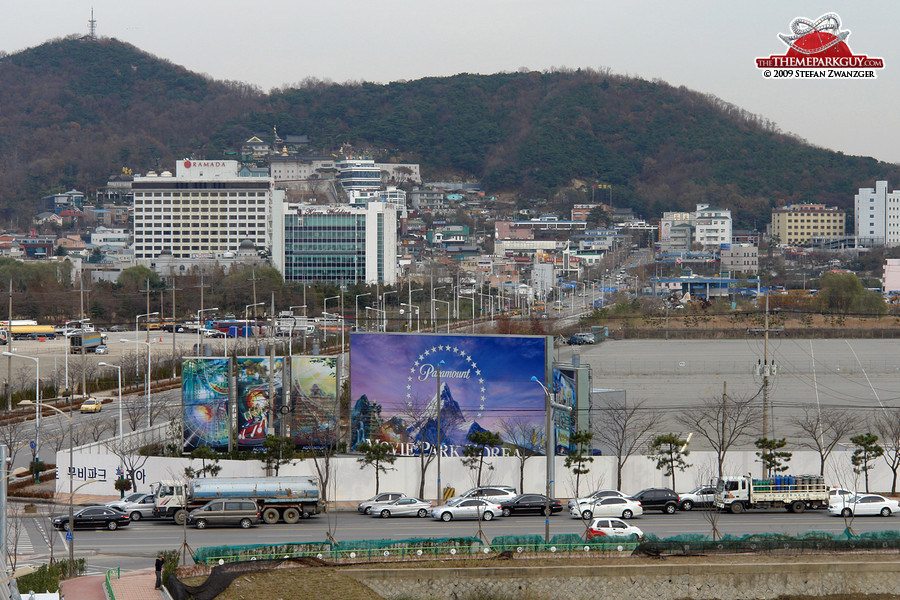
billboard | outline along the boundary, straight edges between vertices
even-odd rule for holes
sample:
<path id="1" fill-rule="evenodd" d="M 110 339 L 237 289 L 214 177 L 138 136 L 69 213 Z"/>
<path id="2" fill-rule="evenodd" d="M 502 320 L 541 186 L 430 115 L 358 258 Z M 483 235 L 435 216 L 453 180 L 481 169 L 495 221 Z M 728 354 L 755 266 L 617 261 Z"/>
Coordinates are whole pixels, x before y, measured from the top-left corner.
<path id="1" fill-rule="evenodd" d="M 470 433 L 484 430 L 499 434 L 506 449 L 543 453 L 545 396 L 542 387 L 530 379 L 534 377 L 543 382 L 548 373 L 551 348 L 546 336 L 529 336 L 353 333 L 351 337 L 351 448 L 366 440 L 389 442 L 409 449 L 413 453 L 437 444 L 438 428 L 444 455 L 460 456 Z"/>
<path id="2" fill-rule="evenodd" d="M 281 401 L 282 397 L 283 359 L 279 357 L 275 359 L 273 372 L 270 374 L 270 357 L 238 357 L 236 361 L 237 373 L 236 380 L 237 396 L 236 400 L 238 433 L 236 446 L 240 449 L 251 449 L 261 447 L 266 435 L 279 433 Z M 270 398 L 270 379 L 274 381 L 274 398 Z M 270 410 L 275 417 L 275 423 L 269 423 Z"/>
<path id="3" fill-rule="evenodd" d="M 290 430 L 292 439 L 298 447 L 308 449 L 319 449 L 336 445 L 339 424 L 338 395 L 338 357 L 324 356 L 294 356 L 291 361 L 290 386 Z"/>
<path id="4" fill-rule="evenodd" d="M 229 363 L 227 358 L 186 358 L 183 362 L 182 391 L 183 409 L 183 445 L 186 452 L 204 445 L 216 450 L 228 450 Z"/>

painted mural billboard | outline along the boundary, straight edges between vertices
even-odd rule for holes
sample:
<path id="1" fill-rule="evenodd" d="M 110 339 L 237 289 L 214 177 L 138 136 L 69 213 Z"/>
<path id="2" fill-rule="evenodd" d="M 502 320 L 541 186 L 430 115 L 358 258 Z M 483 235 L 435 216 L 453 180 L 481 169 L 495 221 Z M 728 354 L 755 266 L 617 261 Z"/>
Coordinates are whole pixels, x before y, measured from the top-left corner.
<path id="1" fill-rule="evenodd" d="M 182 392 L 183 416 L 183 433 L 184 449 L 188 451 L 204 445 L 216 450 L 228 450 L 229 364 L 227 358 L 186 358 L 183 362 Z"/>
<path id="2" fill-rule="evenodd" d="M 236 361 L 237 373 L 236 379 L 237 397 L 237 448 L 242 449 L 261 448 L 266 435 L 280 433 L 280 417 L 282 402 L 283 359 L 279 357 L 274 360 L 274 368 L 270 378 L 270 357 L 238 357 Z M 274 397 L 270 399 L 270 379 L 274 380 Z M 273 423 L 270 423 L 270 409 L 275 418 Z"/>
<path id="3" fill-rule="evenodd" d="M 500 435 L 505 450 L 543 453 L 545 395 L 541 386 L 530 379 L 534 376 L 543 383 L 549 368 L 548 338 L 541 336 L 516 336 L 358 333 L 351 335 L 351 448 L 366 440 L 391 442 L 398 453 L 430 452 L 439 439 L 445 455 L 459 456 L 471 433 L 486 430 Z"/>
<path id="4" fill-rule="evenodd" d="M 554 367 L 553 372 L 553 385 L 552 390 L 555 403 L 575 408 L 576 404 L 576 371 L 572 369 Z M 568 412 L 564 410 L 554 410 L 553 420 L 554 424 L 556 449 L 558 454 L 568 454 L 570 447 L 570 437 L 573 430 L 572 424 L 573 420 Z"/>
<path id="5" fill-rule="evenodd" d="M 338 396 L 338 357 L 324 356 L 294 356 L 291 362 L 290 391 L 290 426 L 291 438 L 300 449 L 320 449 L 334 446 L 337 442 L 339 423 Z"/>

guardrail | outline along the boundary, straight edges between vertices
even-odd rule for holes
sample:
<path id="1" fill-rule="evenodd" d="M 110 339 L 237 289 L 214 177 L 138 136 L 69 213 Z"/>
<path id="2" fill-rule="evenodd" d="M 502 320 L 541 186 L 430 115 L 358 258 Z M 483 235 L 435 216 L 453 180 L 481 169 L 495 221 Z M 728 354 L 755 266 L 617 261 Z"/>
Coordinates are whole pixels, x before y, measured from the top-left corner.
<path id="1" fill-rule="evenodd" d="M 153 443 L 165 441 L 166 434 L 170 421 L 165 421 L 156 424 L 149 428 L 139 429 L 135 431 L 123 434 L 123 444 L 127 447 L 142 446 Z M 108 453 L 108 442 L 118 440 L 117 436 L 108 439 L 89 443 L 73 448 L 73 451 L 88 454 L 104 454 Z"/>
<path id="2" fill-rule="evenodd" d="M 111 582 L 111 575 L 114 571 L 116 579 L 120 579 L 120 566 L 114 569 L 110 569 L 106 571 L 105 582 L 105 590 L 108 600 L 115 600 L 115 595 L 112 589 Z"/>

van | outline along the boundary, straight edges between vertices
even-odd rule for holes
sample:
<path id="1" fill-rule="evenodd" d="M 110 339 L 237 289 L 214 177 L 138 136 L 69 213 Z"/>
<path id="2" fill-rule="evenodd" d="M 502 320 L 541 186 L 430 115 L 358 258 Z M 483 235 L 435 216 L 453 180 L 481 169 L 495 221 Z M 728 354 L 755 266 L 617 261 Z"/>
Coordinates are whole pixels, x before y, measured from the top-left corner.
<path id="1" fill-rule="evenodd" d="M 237 525 L 245 529 L 258 524 L 260 519 L 260 512 L 256 502 L 251 499 L 232 498 L 228 499 L 217 499 L 209 501 L 203 506 L 191 511 L 188 516 L 188 524 L 194 525 L 199 529 L 203 529 L 210 525 Z"/>

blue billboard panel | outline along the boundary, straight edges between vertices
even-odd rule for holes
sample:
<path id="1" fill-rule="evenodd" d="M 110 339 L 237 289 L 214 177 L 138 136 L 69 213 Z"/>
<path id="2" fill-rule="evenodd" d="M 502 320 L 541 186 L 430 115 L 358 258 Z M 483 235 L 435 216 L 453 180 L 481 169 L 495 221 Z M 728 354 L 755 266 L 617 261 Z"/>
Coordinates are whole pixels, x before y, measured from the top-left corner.
<path id="1" fill-rule="evenodd" d="M 183 361 L 182 391 L 183 409 L 183 444 L 186 451 L 202 446 L 208 446 L 215 450 L 228 450 L 228 413 L 229 381 L 228 358 L 188 358 Z"/>
<path id="2" fill-rule="evenodd" d="M 545 395 L 543 388 L 530 379 L 534 377 L 543 382 L 549 369 L 548 338 L 540 336 L 461 335 L 356 333 L 351 335 L 351 448 L 365 440 L 379 441 L 426 450 L 440 442 L 445 455 L 459 456 L 471 433 L 484 430 L 499 434 L 507 450 L 543 452 Z"/>
<path id="3" fill-rule="evenodd" d="M 238 449 L 248 449 L 261 448 L 266 436 L 279 433 L 282 391 L 283 359 L 279 357 L 274 360 L 274 367 L 270 373 L 270 357 L 240 357 L 236 359 L 237 371 L 237 424 L 238 428 L 237 445 Z M 274 398 L 270 398 L 270 380 L 274 388 Z M 275 422 L 270 424 L 270 413 L 274 414 Z"/>

